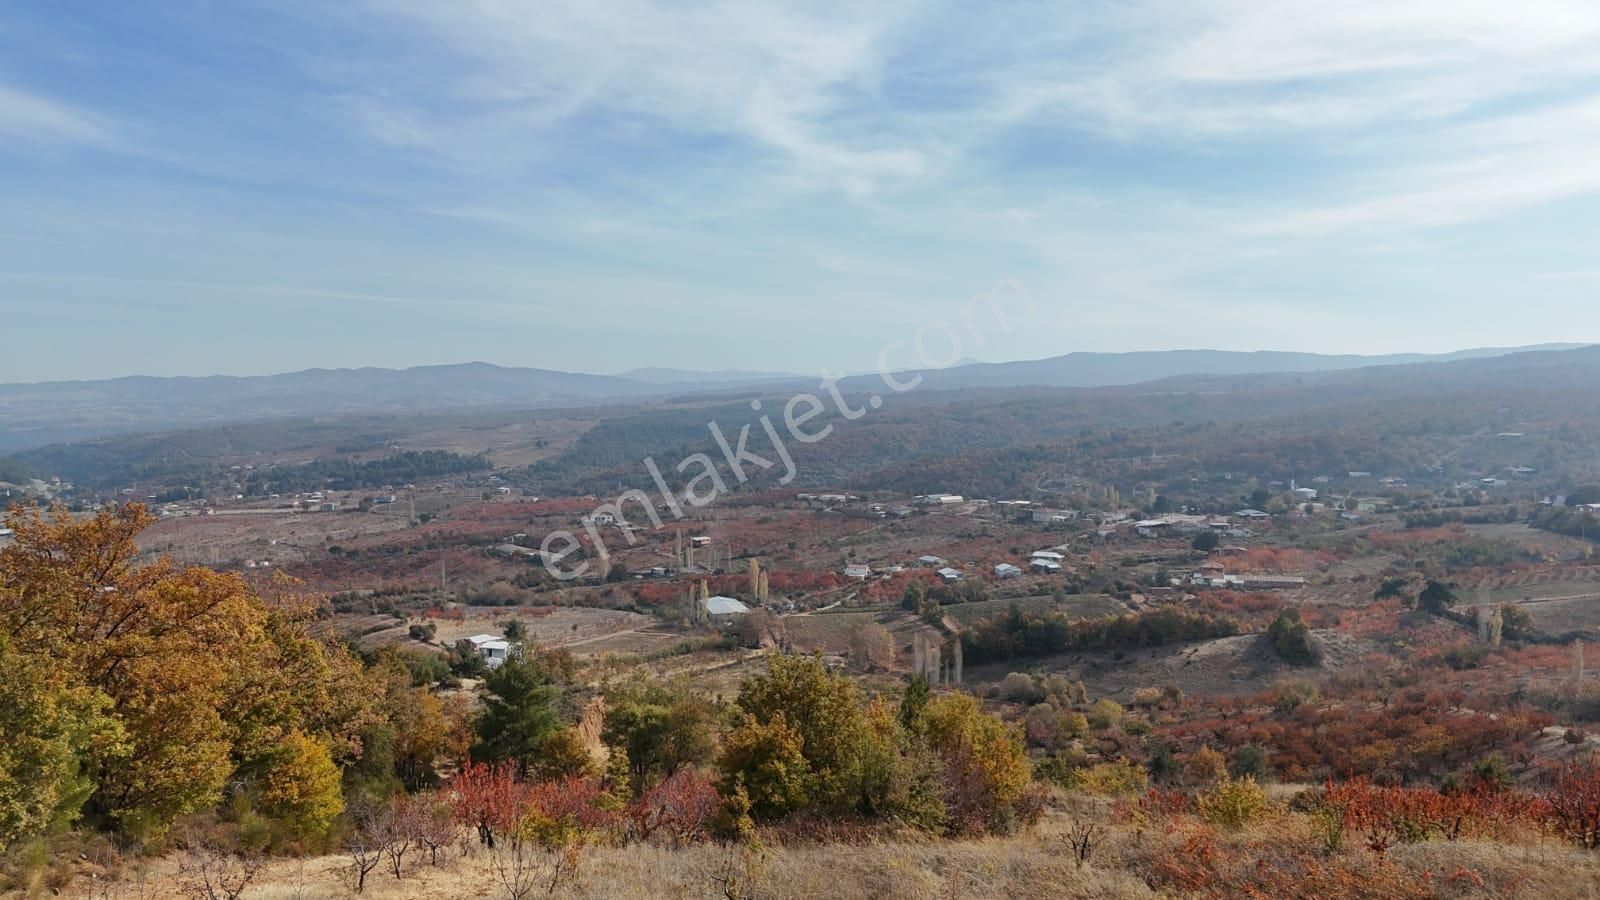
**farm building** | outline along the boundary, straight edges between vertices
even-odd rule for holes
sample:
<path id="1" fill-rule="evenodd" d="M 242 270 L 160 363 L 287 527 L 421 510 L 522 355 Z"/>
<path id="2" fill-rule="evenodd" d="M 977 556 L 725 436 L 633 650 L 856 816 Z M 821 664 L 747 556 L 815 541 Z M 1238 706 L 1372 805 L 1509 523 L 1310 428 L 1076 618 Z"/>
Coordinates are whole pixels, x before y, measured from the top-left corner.
<path id="1" fill-rule="evenodd" d="M 501 636 L 490 634 L 480 634 L 466 638 L 473 647 L 481 655 L 489 668 L 497 668 L 505 663 L 509 655 L 510 647 L 510 642 Z"/>
<path id="2" fill-rule="evenodd" d="M 749 612 L 749 607 L 741 601 L 735 598 L 717 595 L 706 598 L 701 602 L 707 614 L 713 621 L 726 622 L 743 616 Z"/>

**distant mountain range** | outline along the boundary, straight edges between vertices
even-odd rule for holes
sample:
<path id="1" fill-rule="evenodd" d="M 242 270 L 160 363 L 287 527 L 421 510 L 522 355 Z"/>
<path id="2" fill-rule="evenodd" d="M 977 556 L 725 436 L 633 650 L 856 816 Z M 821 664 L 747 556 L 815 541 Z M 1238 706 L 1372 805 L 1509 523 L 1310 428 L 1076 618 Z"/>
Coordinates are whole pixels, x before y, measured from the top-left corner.
<path id="1" fill-rule="evenodd" d="M 657 385 L 671 385 L 725 383 L 731 382 L 746 384 L 771 381 L 793 380 L 804 377 L 793 373 L 771 373 L 728 369 L 709 372 L 656 367 L 632 369 L 621 373 L 616 377 Z"/>
<path id="2" fill-rule="evenodd" d="M 0 452 L 114 434 L 301 416 L 434 411 L 470 408 L 543 408 L 756 389 L 766 391 L 815 389 L 815 379 L 779 373 L 648 368 L 611 376 L 475 363 L 395 369 L 315 369 L 270 376 L 151 377 L 137 376 L 105 380 L 0 385 Z M 1372 367 L 1444 362 L 1572 349 L 1583 345 L 1549 344 L 1535 347 L 1470 349 L 1448 354 L 1405 354 L 1376 356 L 1194 350 L 1070 354 L 1041 360 L 971 364 L 899 375 L 903 379 L 923 375 L 919 390 L 1013 387 L 1096 387 L 1145 383 L 1182 376 L 1224 377 L 1338 372 Z M 883 390 L 877 375 L 863 375 L 844 380 L 845 389 L 867 392 Z"/>
<path id="3" fill-rule="evenodd" d="M 1078 352 L 1045 359 L 998 363 L 976 363 L 948 368 L 904 373 L 902 379 L 921 374 L 925 379 L 918 389 L 943 389 L 1022 386 L 1089 387 L 1138 384 L 1183 376 L 1236 376 L 1281 373 L 1318 373 L 1383 366 L 1446 362 L 1504 356 L 1525 352 L 1570 350 L 1586 346 L 1582 344 L 1543 344 L 1510 348 L 1478 348 L 1440 354 L 1332 355 L 1300 352 L 1266 351 L 1245 352 L 1206 350 L 1137 351 L 1116 353 Z M 844 386 L 869 390 L 882 383 L 877 375 L 847 379 Z"/>

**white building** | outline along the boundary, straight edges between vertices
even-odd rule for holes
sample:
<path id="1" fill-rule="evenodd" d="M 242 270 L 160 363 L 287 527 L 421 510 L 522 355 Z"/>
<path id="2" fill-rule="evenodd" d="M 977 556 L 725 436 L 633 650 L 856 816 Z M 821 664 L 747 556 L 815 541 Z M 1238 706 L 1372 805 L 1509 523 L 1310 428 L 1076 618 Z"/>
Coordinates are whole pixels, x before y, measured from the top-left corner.
<path id="1" fill-rule="evenodd" d="M 490 634 L 480 634 L 472 636 L 467 639 L 473 647 L 484 659 L 489 669 L 497 668 L 505 663 L 509 656 L 510 642 L 501 636 Z"/>
<path id="2" fill-rule="evenodd" d="M 743 616 L 749 612 L 749 607 L 741 601 L 735 598 L 719 595 L 706 598 L 701 602 L 707 613 L 713 620 L 724 621 Z"/>
<path id="3" fill-rule="evenodd" d="M 1136 533 L 1143 537 L 1155 537 L 1166 532 L 1170 523 L 1163 519 L 1148 519 L 1135 522 L 1134 527 Z"/>
<path id="4" fill-rule="evenodd" d="M 1017 577 L 1023 574 L 1021 569 L 1014 565 L 1007 563 L 1002 563 L 995 566 L 993 570 L 995 576 L 1004 579 Z"/>

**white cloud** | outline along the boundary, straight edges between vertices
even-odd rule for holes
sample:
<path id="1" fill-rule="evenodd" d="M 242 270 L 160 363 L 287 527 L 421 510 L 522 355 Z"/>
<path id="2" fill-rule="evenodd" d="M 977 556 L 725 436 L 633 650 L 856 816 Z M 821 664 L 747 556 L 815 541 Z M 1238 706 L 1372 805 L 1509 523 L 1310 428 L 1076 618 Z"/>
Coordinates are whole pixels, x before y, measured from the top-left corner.
<path id="1" fill-rule="evenodd" d="M 1426 142 L 1436 153 L 1429 160 L 1395 165 L 1382 175 L 1372 196 L 1352 202 L 1293 212 L 1263 224 L 1262 231 L 1290 234 L 1318 234 L 1350 228 L 1383 227 L 1396 228 L 1439 227 L 1489 219 L 1523 209 L 1573 198 L 1600 194 L 1600 157 L 1593 149 L 1600 146 L 1600 95 L 1579 100 L 1442 128 Z"/>
<path id="2" fill-rule="evenodd" d="M 69 105 L 0 84 L 0 134 L 27 140 L 83 144 L 100 144 L 110 140 L 110 132 L 107 126 L 99 117 Z"/>
<path id="3" fill-rule="evenodd" d="M 366 0 L 367 23 L 392 58 L 348 60 L 339 70 L 342 109 L 373 138 L 445 162 L 459 172 L 500 176 L 579 159 L 610 139 L 648 157 L 653 143 L 663 150 L 644 164 L 722 171 L 724 202 L 821 186 L 864 200 L 884 185 L 938 185 L 983 169 L 983 177 L 1008 177 L 986 167 L 984 155 L 1014 127 L 1041 123 L 1111 136 L 1145 148 L 1174 140 L 1230 149 L 1284 136 L 1324 141 L 1321 151 L 1339 162 L 1307 176 L 1349 194 L 1341 178 L 1368 194 L 1328 208 L 1307 205 L 1311 190 L 1272 198 L 1254 232 L 1310 233 L 1379 222 L 1425 227 L 1473 219 L 1589 191 L 1593 172 L 1574 147 L 1593 136 L 1587 125 L 1548 115 L 1531 122 L 1545 131 L 1515 150 L 1493 155 L 1465 123 L 1511 135 L 1517 123 L 1484 118 L 1600 79 L 1600 5 L 1588 0 L 1344 0 L 1204 0 L 1081 7 L 954 8 L 916 2 L 816 7 L 758 0 L 712 0 L 666 5 L 639 0 Z M 644 192 L 670 191 L 673 178 L 650 173 Z"/>
<path id="4" fill-rule="evenodd" d="M 844 127 L 831 120 L 855 97 L 872 90 L 885 40 L 900 13 L 887 5 L 812 10 L 725 0 L 667 6 L 634 0 L 553 2 L 369 0 L 368 8 L 385 26 L 416 35 L 445 58 L 419 79 L 380 69 L 385 91 L 354 84 L 345 105 L 374 136 L 393 144 L 428 151 L 466 166 L 527 161 L 581 116 L 593 116 L 587 127 L 625 130 L 638 122 L 669 134 L 718 135 L 781 154 L 798 174 L 858 192 L 868 191 L 879 179 L 916 176 L 928 166 L 922 151 L 872 129 Z"/>
<path id="5" fill-rule="evenodd" d="M 1303 0 L 1263 3 L 1246 0 L 1215 0 L 1186 6 L 1180 15 L 1167 3 L 1141 4 L 1107 26 L 1107 64 L 1064 91 L 1062 97 L 1112 130 L 1128 132 L 1238 135 L 1301 129 L 1320 130 L 1444 119 L 1521 92 L 1600 72 L 1600 55 L 1592 52 L 1600 35 L 1600 7 L 1586 0 L 1535 0 L 1513 4 L 1490 0 L 1348 0 L 1338 3 Z"/>

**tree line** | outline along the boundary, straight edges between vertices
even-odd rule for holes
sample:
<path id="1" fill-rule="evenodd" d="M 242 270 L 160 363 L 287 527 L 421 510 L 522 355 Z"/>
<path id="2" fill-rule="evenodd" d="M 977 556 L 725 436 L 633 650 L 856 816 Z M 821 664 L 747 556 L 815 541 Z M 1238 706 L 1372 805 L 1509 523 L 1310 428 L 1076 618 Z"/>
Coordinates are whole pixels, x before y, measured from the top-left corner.
<path id="1" fill-rule="evenodd" d="M 280 466 L 253 471 L 244 481 L 244 493 L 254 496 L 276 493 L 291 493 L 324 489 L 350 490 L 408 483 L 428 478 L 482 471 L 492 468 L 490 460 L 483 453 L 469 456 L 442 450 L 400 452 L 374 460 L 358 461 L 345 458 L 320 460 L 291 466 Z"/>
<path id="2" fill-rule="evenodd" d="M 979 663 L 1073 652 L 1105 650 L 1123 650 L 1231 636 L 1240 632 L 1237 623 L 1224 617 L 1167 606 L 1151 611 L 1098 618 L 1074 619 L 1062 613 L 1027 613 L 1019 604 L 1012 604 L 1003 616 L 978 621 L 962 633 L 964 656 L 970 662 Z"/>

